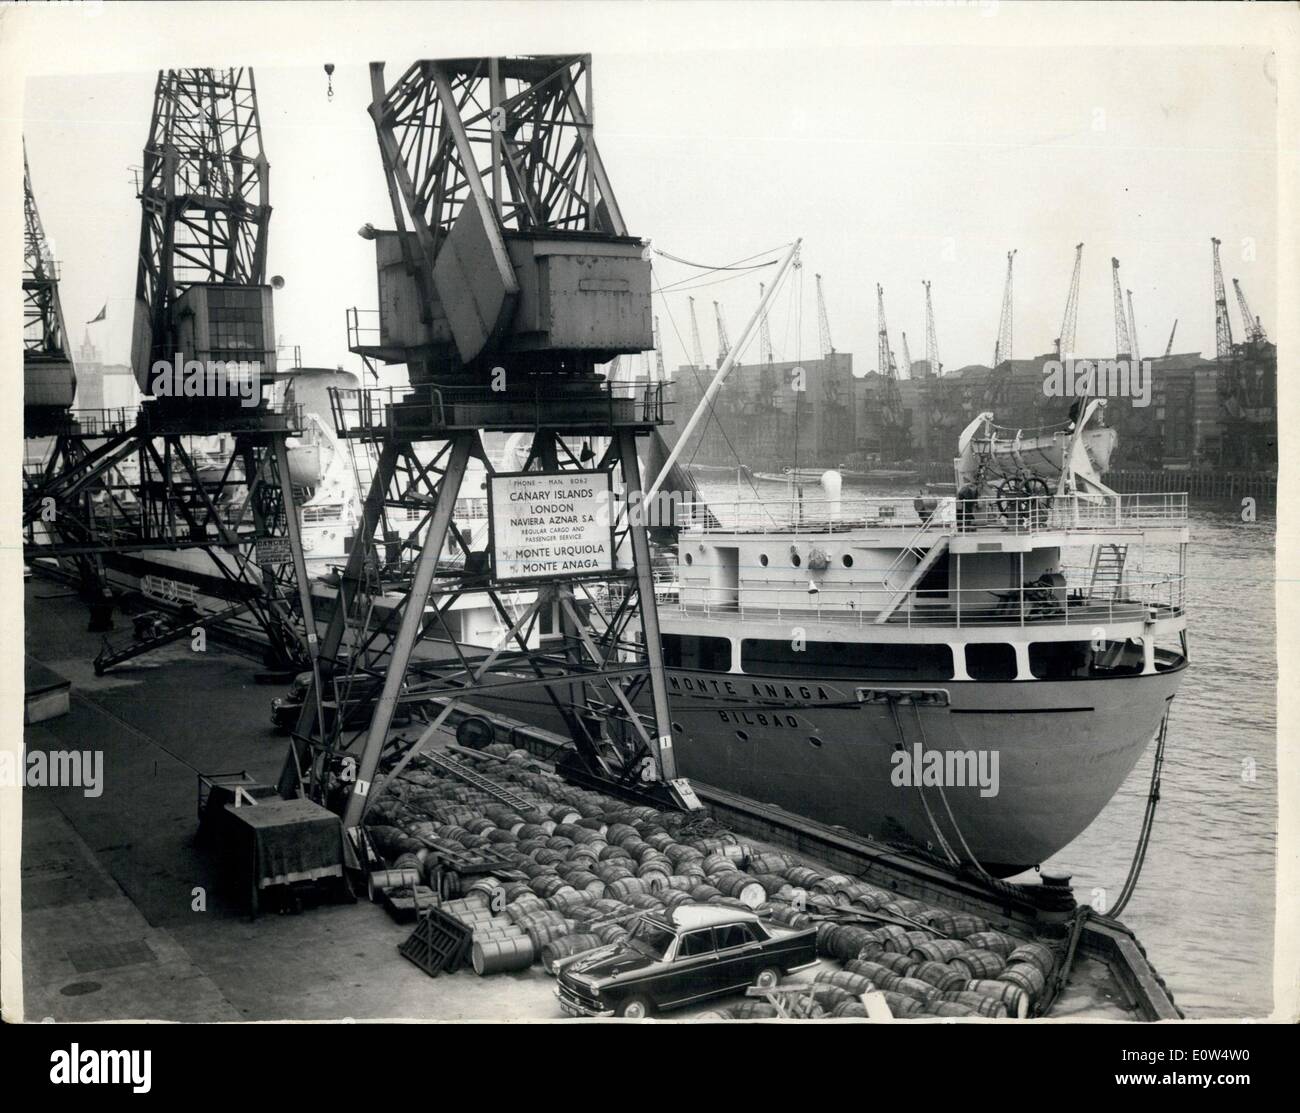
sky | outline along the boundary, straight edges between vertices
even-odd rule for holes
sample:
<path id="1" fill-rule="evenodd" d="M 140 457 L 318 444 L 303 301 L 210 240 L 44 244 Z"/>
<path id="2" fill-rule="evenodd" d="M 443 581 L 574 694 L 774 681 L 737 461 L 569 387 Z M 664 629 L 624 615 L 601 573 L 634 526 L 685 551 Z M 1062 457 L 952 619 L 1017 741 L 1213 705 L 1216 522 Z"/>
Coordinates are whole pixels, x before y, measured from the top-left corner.
<path id="1" fill-rule="evenodd" d="M 947 368 L 992 361 L 1008 251 L 1015 248 L 1014 351 L 1020 358 L 1047 352 L 1058 335 L 1077 241 L 1085 243 L 1076 348 L 1095 355 L 1114 351 L 1110 258 L 1116 255 L 1133 298 L 1142 354 L 1160 354 L 1177 317 L 1176 351 L 1214 352 L 1211 236 L 1219 236 L 1235 336 L 1241 324 L 1230 280 L 1237 276 L 1266 328 L 1276 321 L 1277 143 L 1275 57 L 1258 47 L 1075 46 L 1067 50 L 848 42 L 777 50 L 690 41 L 594 54 L 596 138 L 630 231 L 673 255 L 716 267 L 803 238 L 802 268 L 772 304 L 771 327 L 777 360 L 816 358 L 818 334 L 813 275 L 822 274 L 834 348 L 852 353 L 858 375 L 877 368 L 875 284 L 883 285 L 893 348 L 905 330 L 913 360 L 925 355 L 924 278 L 932 281 L 940 357 Z M 322 67 L 255 68 L 273 206 L 268 272 L 286 279 L 275 300 L 277 331 L 311 365 L 359 367 L 346 348 L 345 309 L 377 305 L 373 245 L 355 234 L 360 225 L 393 226 L 369 106 L 369 77 L 362 65 L 338 64 L 329 99 Z M 129 167 L 140 165 L 156 74 L 141 72 L 28 78 L 23 127 L 38 206 L 62 267 L 61 294 L 74 347 L 103 304 L 108 320 L 89 329 L 109 362 L 127 361 L 140 215 Z M 711 301 L 719 299 L 734 340 L 757 304 L 762 271 L 709 276 L 655 256 L 656 283 L 711 282 L 695 291 L 706 358 L 717 353 Z M 655 298 L 668 368 L 689 361 L 686 294 Z M 389 81 L 410 63 L 398 46 Z"/>

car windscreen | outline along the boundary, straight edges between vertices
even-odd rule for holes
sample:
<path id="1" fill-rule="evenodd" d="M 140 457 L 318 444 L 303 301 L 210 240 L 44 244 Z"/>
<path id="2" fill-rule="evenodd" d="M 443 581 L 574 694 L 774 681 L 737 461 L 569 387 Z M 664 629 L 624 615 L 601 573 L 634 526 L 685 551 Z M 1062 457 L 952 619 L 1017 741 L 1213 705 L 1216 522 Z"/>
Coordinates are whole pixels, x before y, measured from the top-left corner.
<path id="1" fill-rule="evenodd" d="M 648 919 L 641 919 L 632 928 L 629 935 L 629 944 L 642 953 L 657 959 L 663 959 L 675 937 L 674 932 Z"/>

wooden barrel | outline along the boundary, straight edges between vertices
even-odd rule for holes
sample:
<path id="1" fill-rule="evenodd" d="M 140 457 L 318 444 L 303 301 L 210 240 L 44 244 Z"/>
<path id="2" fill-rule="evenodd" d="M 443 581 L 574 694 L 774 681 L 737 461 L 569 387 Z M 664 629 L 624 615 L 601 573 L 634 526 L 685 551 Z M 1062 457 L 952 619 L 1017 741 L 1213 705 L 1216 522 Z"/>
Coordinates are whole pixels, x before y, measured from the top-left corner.
<path id="1" fill-rule="evenodd" d="M 750 871 L 754 873 L 773 873 L 782 874 L 794 864 L 791 856 L 778 852 L 763 852 L 753 856 L 749 865 Z"/>
<path id="2" fill-rule="evenodd" d="M 614 865 L 602 862 L 600 865 L 592 868 L 592 872 L 608 886 L 624 880 L 634 879 L 634 875 L 631 870 L 622 865 Z"/>
<path id="3" fill-rule="evenodd" d="M 892 972 L 906 977 L 917 964 L 919 962 L 909 954 L 887 951 L 883 951 L 872 960 L 886 967 Z"/>
<path id="4" fill-rule="evenodd" d="M 703 856 L 701 852 L 687 844 L 678 842 L 671 842 L 663 848 L 665 854 L 675 867 L 684 861 L 693 860 L 702 860 Z"/>
<path id="5" fill-rule="evenodd" d="M 973 948 L 954 957 L 951 962 L 954 967 L 963 968 L 969 972 L 968 980 L 995 979 L 1002 973 L 1006 966 L 1006 959 L 993 951 Z"/>
<path id="6" fill-rule="evenodd" d="M 892 990 L 884 990 L 883 995 L 894 1017 L 902 1018 L 920 1015 L 924 1007 L 922 1002 L 913 997 Z"/>
<path id="7" fill-rule="evenodd" d="M 995 980 L 1007 982 L 1024 990 L 1029 997 L 1031 1004 L 1037 1001 L 1045 991 L 1046 980 L 1040 968 L 1031 963 L 1025 962 L 1017 962 L 1007 967 Z"/>
<path id="8" fill-rule="evenodd" d="M 481 977 L 497 973 L 519 971 L 529 968 L 534 960 L 534 947 L 528 937 L 494 941 L 476 942 L 472 945 L 471 958 L 475 972 Z"/>
<path id="9" fill-rule="evenodd" d="M 620 924 L 605 924 L 593 929 L 593 934 L 597 935 L 603 944 L 619 942 L 628 935 L 628 929 Z"/>
<path id="10" fill-rule="evenodd" d="M 664 853 L 669 846 L 675 845 L 675 841 L 671 835 L 666 831 L 658 831 L 646 837 L 645 841 L 656 850 Z"/>
<path id="11" fill-rule="evenodd" d="M 964 941 L 951 939 L 942 939 L 919 943 L 910 949 L 910 956 L 917 961 L 930 961 L 944 963 L 951 961 L 964 952 L 970 949 Z"/>
<path id="12" fill-rule="evenodd" d="M 780 924 L 795 928 L 803 928 L 811 925 L 812 919 L 805 913 L 796 911 L 789 906 L 779 905 L 769 914 L 769 918 Z"/>
<path id="13" fill-rule="evenodd" d="M 722 895 L 721 891 L 710 884 L 698 884 L 691 891 L 691 896 L 695 901 L 704 903 L 708 902 L 714 898 Z"/>
<path id="14" fill-rule="evenodd" d="M 535 894 L 544 899 L 551 896 L 565 886 L 565 882 L 556 874 L 550 873 L 534 877 L 530 882 L 530 886 Z"/>
<path id="15" fill-rule="evenodd" d="M 485 877 L 475 881 L 466 888 L 466 897 L 476 894 L 482 895 L 489 907 L 495 902 L 500 905 L 505 899 L 504 886 L 494 877 Z"/>
<path id="16" fill-rule="evenodd" d="M 777 1009 L 772 1005 L 765 1001 L 757 999 L 748 999 L 734 1003 L 726 1011 L 735 1019 L 765 1019 L 774 1018 L 779 1015 Z"/>
<path id="17" fill-rule="evenodd" d="M 966 984 L 965 991 L 975 993 L 995 1000 L 1006 1007 L 1008 1015 L 1023 1019 L 1028 1016 L 1030 1005 L 1029 994 L 1021 987 L 1002 980 L 972 980 Z"/>
<path id="18" fill-rule="evenodd" d="M 723 895 L 735 898 L 751 909 L 756 908 L 764 902 L 767 895 L 762 886 L 756 882 L 748 875 L 739 871 L 732 871 L 715 875 L 712 879 L 712 883 Z"/>
<path id="19" fill-rule="evenodd" d="M 962 990 L 946 992 L 941 994 L 942 1000 L 962 1004 L 970 1008 L 978 1015 L 999 1018 L 1006 1018 L 1009 1014 L 1008 1006 L 995 996 Z"/>
<path id="20" fill-rule="evenodd" d="M 1014 949 L 1007 959 L 1008 965 L 1020 963 L 1031 963 L 1038 968 L 1045 977 L 1051 975 L 1055 967 L 1055 957 L 1051 949 L 1039 943 L 1031 942 L 1022 944 Z"/>
<path id="21" fill-rule="evenodd" d="M 823 879 L 823 875 L 817 871 L 803 866 L 793 866 L 784 871 L 784 875 L 787 881 L 794 886 L 806 889 L 811 887 Z"/>
<path id="22" fill-rule="evenodd" d="M 624 898 L 628 905 L 637 909 L 651 911 L 662 909 L 665 903 L 655 894 L 647 892 L 630 894 Z"/>
<path id="23" fill-rule="evenodd" d="M 550 941 L 542 947 L 540 955 L 543 966 L 548 974 L 555 974 L 555 963 L 559 960 L 596 949 L 602 945 L 600 938 L 593 933 L 582 933 L 569 935 Z"/>
<path id="24" fill-rule="evenodd" d="M 922 961 L 910 972 L 909 977 L 928 983 L 942 992 L 960 990 L 970 978 L 964 969 L 960 970 L 946 964 L 932 961 Z"/>
<path id="25" fill-rule="evenodd" d="M 706 874 L 711 878 L 724 873 L 735 872 L 735 863 L 728 857 L 720 853 L 714 853 L 704 858 L 702 864 Z"/>
<path id="26" fill-rule="evenodd" d="M 839 1003 L 833 1006 L 829 1015 L 834 1018 L 839 1019 L 855 1018 L 864 1019 L 868 1016 L 865 1006 L 860 1001 L 848 1000 Z"/>
<path id="27" fill-rule="evenodd" d="M 609 825 L 605 833 L 605 838 L 610 845 L 620 845 L 625 839 L 638 837 L 635 828 L 625 823 L 616 822 Z"/>
<path id="28" fill-rule="evenodd" d="M 1005 959 L 1014 951 L 1019 944 L 1017 940 L 1001 932 L 995 931 L 973 933 L 965 937 L 965 941 L 974 948 L 993 951 Z"/>
<path id="29" fill-rule="evenodd" d="M 583 885 L 583 891 L 587 893 L 596 899 L 606 896 L 607 888 L 604 882 L 598 879 L 594 879 Z"/>
<path id="30" fill-rule="evenodd" d="M 885 966 L 877 962 L 863 959 L 854 959 L 845 964 L 845 969 L 853 973 L 861 975 L 877 983 L 883 978 L 897 977 L 898 975 Z"/>
<path id="31" fill-rule="evenodd" d="M 395 871 L 399 872 L 413 871 L 422 879 L 425 875 L 423 861 L 414 853 L 406 852 L 398 855 L 393 861 L 390 868 Z"/>
<path id="32" fill-rule="evenodd" d="M 548 898 L 548 902 L 554 910 L 566 913 L 582 908 L 590 904 L 593 898 L 588 894 L 568 885 Z"/>
<path id="33" fill-rule="evenodd" d="M 762 885 L 767 895 L 771 897 L 783 892 L 792 893 L 794 888 L 785 880 L 783 875 L 779 873 L 759 872 L 751 871 L 751 876 L 758 884 Z"/>
<path id="34" fill-rule="evenodd" d="M 606 879 L 607 889 L 610 896 L 619 899 L 624 899 L 633 894 L 644 894 L 648 887 L 644 880 L 630 876 L 610 881 Z"/>
<path id="35" fill-rule="evenodd" d="M 560 925 L 547 922 L 535 922 L 524 925 L 524 929 L 531 943 L 534 954 L 539 954 L 544 946 L 551 941 L 556 940 L 572 933 L 572 928 L 567 922 Z"/>
<path id="36" fill-rule="evenodd" d="M 927 910 L 927 906 L 920 901 L 912 899 L 895 897 L 882 906 L 882 910 L 896 916 L 916 918 L 916 914 Z"/>
<path id="37" fill-rule="evenodd" d="M 977 1015 L 975 1010 L 963 1003 L 939 1000 L 926 1003 L 923 1010 L 924 1015 L 940 1017 L 968 1017 Z"/>
<path id="38" fill-rule="evenodd" d="M 815 982 L 825 982 L 843 989 L 852 994 L 858 996 L 874 988 L 872 981 L 865 976 L 844 970 L 830 972 L 826 971 L 818 973 L 814 979 Z"/>
<path id="39" fill-rule="evenodd" d="M 910 977 L 900 977 L 889 987 L 893 992 L 902 993 L 921 1001 L 928 1002 L 939 1000 L 939 990 L 932 985 L 918 979 Z"/>
<path id="40" fill-rule="evenodd" d="M 990 926 L 986 920 L 974 914 L 965 912 L 954 912 L 947 932 L 953 937 L 963 939 L 972 934 L 988 931 Z"/>

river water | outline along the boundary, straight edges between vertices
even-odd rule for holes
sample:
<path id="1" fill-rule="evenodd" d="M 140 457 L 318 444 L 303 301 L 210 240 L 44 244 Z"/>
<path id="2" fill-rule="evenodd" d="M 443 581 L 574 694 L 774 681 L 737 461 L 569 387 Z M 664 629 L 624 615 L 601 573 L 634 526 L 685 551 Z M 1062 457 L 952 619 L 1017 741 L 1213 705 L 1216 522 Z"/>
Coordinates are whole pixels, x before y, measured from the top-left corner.
<path id="1" fill-rule="evenodd" d="M 1172 707 L 1155 825 L 1138 886 L 1123 914 L 1182 1009 L 1192 1019 L 1267 1015 L 1272 1009 L 1273 933 L 1278 816 L 1274 562 L 1275 521 L 1271 507 L 1259 505 L 1256 522 L 1243 522 L 1241 504 L 1207 500 L 1191 503 L 1186 593 L 1191 664 Z M 1154 746 L 1150 746 L 1123 786 L 1090 827 L 1043 868 L 1072 875 L 1077 900 L 1105 909 L 1117 898 L 1129 870 L 1148 795 Z M 738 495 L 735 483 L 702 483 L 703 497 L 720 503 L 754 496 L 750 490 Z M 762 496 L 788 498 L 784 484 L 757 481 Z M 908 495 L 904 490 L 846 488 L 845 494 Z M 1146 570 L 1155 572 L 1160 562 L 1147 559 Z"/>

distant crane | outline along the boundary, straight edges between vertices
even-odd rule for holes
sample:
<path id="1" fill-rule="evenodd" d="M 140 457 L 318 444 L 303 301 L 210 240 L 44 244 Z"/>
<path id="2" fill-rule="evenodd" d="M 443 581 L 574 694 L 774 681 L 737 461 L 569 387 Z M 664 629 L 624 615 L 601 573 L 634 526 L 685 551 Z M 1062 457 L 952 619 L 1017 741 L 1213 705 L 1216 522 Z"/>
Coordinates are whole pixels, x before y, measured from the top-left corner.
<path id="1" fill-rule="evenodd" d="M 1258 317 L 1253 314 L 1238 280 L 1235 277 L 1232 281 L 1238 302 L 1248 342 L 1267 342 L 1267 336 Z"/>
<path id="2" fill-rule="evenodd" d="M 925 289 L 926 309 L 926 359 L 930 375 L 940 377 L 942 373 L 942 366 L 940 362 L 931 296 L 931 284 L 929 280 L 922 280 Z"/>
<path id="3" fill-rule="evenodd" d="M 1232 354 L 1232 336 L 1219 253 L 1221 242 L 1218 238 L 1212 236 L 1213 275 L 1214 285 L 1216 326 L 1216 356 L 1220 359 L 1229 359 Z"/>
<path id="4" fill-rule="evenodd" d="M 892 351 L 889 344 L 886 319 L 883 298 L 883 287 L 877 283 L 878 337 L 878 363 L 879 373 L 884 377 L 894 381 L 897 377 L 897 369 Z"/>
<path id="5" fill-rule="evenodd" d="M 818 273 L 815 278 L 820 344 L 823 360 L 835 352 L 831 336 L 822 285 L 822 276 Z"/>
<path id="6" fill-rule="evenodd" d="M 730 351 L 730 343 L 727 333 L 723 312 L 719 302 L 715 300 L 713 303 L 718 341 L 717 367 L 721 367 Z"/>
<path id="7" fill-rule="evenodd" d="M 1007 270 L 998 333 L 993 362 L 994 369 L 1005 361 L 1011 360 L 1012 356 L 1013 316 L 1012 312 L 1013 294 L 1013 271 L 1014 257 L 1018 249 L 1013 249 L 1007 253 Z"/>
<path id="8" fill-rule="evenodd" d="M 1138 336 L 1132 301 L 1132 291 L 1126 289 L 1128 325 L 1131 343 L 1131 354 L 1133 362 L 1137 364 L 1141 361 Z"/>
<path id="9" fill-rule="evenodd" d="M 705 363 L 698 325 L 695 310 L 695 298 L 688 298 L 692 346 L 692 355 L 694 366 L 701 369 L 705 368 Z"/>
<path id="10" fill-rule="evenodd" d="M 1113 302 L 1115 323 L 1116 359 L 1125 359 L 1131 356 L 1132 348 L 1119 273 L 1120 264 L 1118 258 L 1112 257 Z"/>
<path id="11" fill-rule="evenodd" d="M 774 362 L 774 358 L 769 323 L 768 314 L 764 308 L 760 320 L 760 363 L 765 367 L 770 367 Z M 760 283 L 760 302 L 765 294 L 765 284 Z"/>
<path id="12" fill-rule="evenodd" d="M 901 369 L 903 378 L 909 379 L 913 376 L 911 375 L 912 363 L 906 333 L 902 332 L 902 360 Z"/>
<path id="13" fill-rule="evenodd" d="M 655 361 L 655 381 L 662 384 L 666 382 L 666 377 L 662 347 L 661 345 L 659 319 L 657 315 L 653 317 L 653 338 Z"/>
<path id="14" fill-rule="evenodd" d="M 1081 261 L 1084 244 L 1079 242 L 1075 249 L 1075 259 L 1060 333 L 1056 341 L 1057 357 L 1062 360 L 1073 354 L 1075 345 L 1079 294 L 1081 273 Z"/>
<path id="15" fill-rule="evenodd" d="M 1169 357 L 1171 353 L 1175 335 L 1178 323 L 1178 319 L 1176 318 L 1170 333 L 1165 351 L 1164 353 L 1165 357 Z"/>

